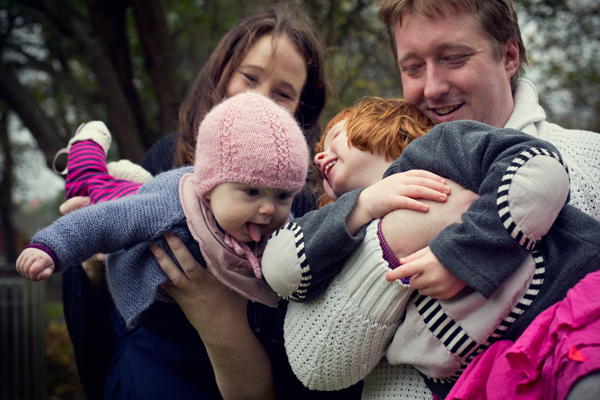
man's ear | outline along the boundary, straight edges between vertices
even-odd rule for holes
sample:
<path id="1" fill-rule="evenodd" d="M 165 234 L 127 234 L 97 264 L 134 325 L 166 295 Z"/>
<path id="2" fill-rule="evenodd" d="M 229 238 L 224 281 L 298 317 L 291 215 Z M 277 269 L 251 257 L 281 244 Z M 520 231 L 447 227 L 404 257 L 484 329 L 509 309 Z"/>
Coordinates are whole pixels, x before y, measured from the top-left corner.
<path id="1" fill-rule="evenodd" d="M 515 74 L 519 66 L 520 59 L 519 52 L 519 47 L 517 42 L 515 38 L 510 38 L 504 46 L 504 52 L 503 57 L 506 74 L 509 79 Z"/>

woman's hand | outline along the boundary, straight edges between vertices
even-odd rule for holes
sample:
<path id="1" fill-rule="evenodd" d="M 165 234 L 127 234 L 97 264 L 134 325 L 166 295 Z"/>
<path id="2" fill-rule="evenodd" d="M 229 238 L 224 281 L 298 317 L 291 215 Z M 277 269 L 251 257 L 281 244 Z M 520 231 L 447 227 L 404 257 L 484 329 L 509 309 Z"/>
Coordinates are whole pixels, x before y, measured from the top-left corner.
<path id="1" fill-rule="evenodd" d="M 101 286 L 104 282 L 103 271 L 104 263 L 106 258 L 105 254 L 98 253 L 81 264 L 88 278 L 94 286 Z M 62 215 L 64 215 L 81 208 L 90 205 L 90 197 L 84 196 L 76 196 L 67 200 L 58 208 Z"/>
<path id="2" fill-rule="evenodd" d="M 175 299 L 182 309 L 190 322 L 197 330 L 204 342 L 220 342 L 223 334 L 228 335 L 231 325 L 247 324 L 247 318 L 246 314 L 247 300 L 218 281 L 216 277 L 196 261 L 179 237 L 166 233 L 164 237 L 183 270 L 179 269 L 173 261 L 163 249 L 153 244 L 150 248 L 170 281 L 163 285 L 165 290 Z"/>
<path id="3" fill-rule="evenodd" d="M 182 268 L 178 268 L 163 248 L 151 244 L 150 248 L 170 281 L 164 285 L 165 290 L 177 301 L 188 319 L 198 332 L 207 349 L 221 394 L 226 399 L 275 399 L 271 364 L 268 354 L 249 326 L 246 309 L 248 300 L 228 288 L 214 277 L 208 270 L 197 262 L 180 238 L 171 234 L 165 234 L 165 239 Z"/>
<path id="4" fill-rule="evenodd" d="M 69 199 L 62 203 L 59 209 L 62 215 L 65 215 L 80 208 L 84 207 L 90 204 L 90 197 L 84 196 L 77 196 Z"/>

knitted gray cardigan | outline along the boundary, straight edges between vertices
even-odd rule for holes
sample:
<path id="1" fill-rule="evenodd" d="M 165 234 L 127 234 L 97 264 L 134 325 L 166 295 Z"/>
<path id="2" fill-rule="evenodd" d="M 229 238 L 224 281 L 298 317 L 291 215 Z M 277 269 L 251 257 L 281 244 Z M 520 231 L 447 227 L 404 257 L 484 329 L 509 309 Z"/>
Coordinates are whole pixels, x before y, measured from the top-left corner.
<path id="1" fill-rule="evenodd" d="M 179 199 L 179 183 L 182 176 L 193 171 L 193 167 L 185 167 L 161 174 L 141 187 L 135 195 L 86 207 L 78 210 L 60 218 L 48 227 L 38 232 L 32 239 L 32 243 L 42 244 L 53 251 L 58 261 L 55 271 L 60 272 L 71 266 L 77 265 L 97 253 L 110 253 L 107 258 L 107 277 L 109 288 L 118 309 L 129 326 L 133 326 L 140 314 L 152 304 L 160 286 L 167 278 L 149 248 L 150 243 L 155 243 L 164 249 L 174 258 L 163 236 L 168 231 L 180 237 L 198 262 L 205 265 L 199 246 L 190 233 Z"/>

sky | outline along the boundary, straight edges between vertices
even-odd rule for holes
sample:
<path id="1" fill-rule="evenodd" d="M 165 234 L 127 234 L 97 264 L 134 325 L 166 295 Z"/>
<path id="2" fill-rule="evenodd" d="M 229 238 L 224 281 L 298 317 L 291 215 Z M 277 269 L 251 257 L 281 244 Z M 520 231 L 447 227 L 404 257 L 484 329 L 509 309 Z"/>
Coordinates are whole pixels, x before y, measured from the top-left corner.
<path id="1" fill-rule="evenodd" d="M 13 200 L 18 203 L 25 202 L 29 202 L 33 199 L 37 199 L 42 202 L 54 200 L 60 191 L 64 190 L 64 179 L 47 167 L 43 153 L 37 148 L 37 144 L 35 140 L 28 129 L 24 128 L 20 120 L 12 111 L 8 120 L 8 129 L 11 145 L 15 148 L 21 148 L 17 153 L 15 173 L 17 184 L 13 192 Z"/>

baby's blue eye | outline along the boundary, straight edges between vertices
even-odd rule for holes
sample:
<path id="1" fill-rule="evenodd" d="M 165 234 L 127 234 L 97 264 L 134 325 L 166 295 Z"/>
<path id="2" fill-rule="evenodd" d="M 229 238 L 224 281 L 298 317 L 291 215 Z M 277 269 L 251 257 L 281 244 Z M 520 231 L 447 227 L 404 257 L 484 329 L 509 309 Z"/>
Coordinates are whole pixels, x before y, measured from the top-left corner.
<path id="1" fill-rule="evenodd" d="M 252 196 L 256 196 L 260 194 L 259 190 L 257 189 L 247 189 L 246 191 L 248 195 Z"/>
<path id="2" fill-rule="evenodd" d="M 280 200 L 284 200 L 292 196 L 288 193 L 282 192 L 278 194 L 277 197 Z"/>

